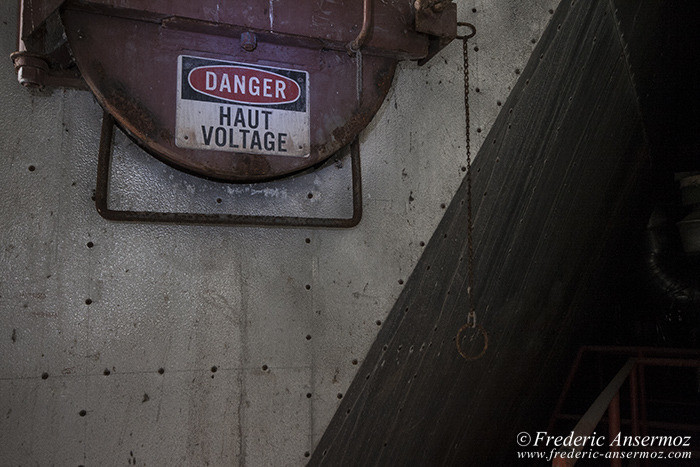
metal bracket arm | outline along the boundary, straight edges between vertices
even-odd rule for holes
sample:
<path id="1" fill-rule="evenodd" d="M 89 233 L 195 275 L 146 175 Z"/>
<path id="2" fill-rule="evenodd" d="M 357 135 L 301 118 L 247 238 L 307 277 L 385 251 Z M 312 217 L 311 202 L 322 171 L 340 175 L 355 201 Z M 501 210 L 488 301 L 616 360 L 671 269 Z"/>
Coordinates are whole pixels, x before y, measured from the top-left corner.
<path id="1" fill-rule="evenodd" d="M 351 158 L 353 215 L 349 218 L 330 218 L 244 215 L 232 214 L 188 213 L 145 211 L 117 210 L 111 209 L 108 204 L 109 194 L 109 183 L 112 153 L 114 126 L 114 118 L 106 111 L 103 117 L 100 142 L 95 197 L 95 203 L 98 213 L 105 219 L 114 221 L 175 224 L 208 225 L 265 226 L 288 227 L 317 228 L 348 228 L 356 226 L 360 222 L 362 215 L 362 192 L 359 141 L 356 137 L 350 144 Z"/>

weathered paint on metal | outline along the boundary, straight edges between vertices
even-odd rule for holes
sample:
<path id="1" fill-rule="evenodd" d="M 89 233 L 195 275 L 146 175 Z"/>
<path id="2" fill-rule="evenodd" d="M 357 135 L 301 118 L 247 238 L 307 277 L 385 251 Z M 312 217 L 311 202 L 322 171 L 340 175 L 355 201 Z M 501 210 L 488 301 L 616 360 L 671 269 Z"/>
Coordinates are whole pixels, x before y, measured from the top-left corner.
<path id="1" fill-rule="evenodd" d="M 389 87 L 377 84 L 377 79 L 391 81 L 396 61 L 401 58 L 426 59 L 433 34 L 439 34 L 438 48 L 430 47 L 431 57 L 454 38 L 456 6 L 430 14 L 437 19 L 423 32 L 414 30 L 413 7 L 408 3 L 362 2 L 362 28 L 357 32 L 353 21 L 354 5 L 339 3 L 320 5 L 313 2 L 296 2 L 293 6 L 282 1 L 248 0 L 234 9 L 244 14 L 233 15 L 217 1 L 160 3 L 156 2 L 94 0 L 86 2 L 65 2 L 60 9 L 60 20 L 55 12 L 49 15 L 44 23 L 58 22 L 70 47 L 70 62 L 75 61 L 85 81 L 105 109 L 147 149 L 167 162 L 203 176 L 231 181 L 254 181 L 274 178 L 311 167 L 324 160 L 354 139 L 378 109 Z M 274 134 L 277 147 L 282 140 L 292 145 L 277 151 L 245 144 L 249 132 L 253 144 L 262 137 L 258 130 L 211 126 L 217 115 L 217 107 L 213 102 L 195 104 L 181 92 L 182 75 L 177 70 L 183 54 L 252 66 L 292 68 L 308 74 L 305 92 L 309 93 L 306 113 L 277 109 L 277 103 L 267 103 L 278 131 L 265 133 L 267 140 Z M 27 85 L 41 86 L 48 71 L 16 62 Z M 219 144 L 211 144 L 213 131 L 220 133 Z M 351 57 L 362 46 L 361 60 Z M 34 35 L 42 35 L 43 29 L 35 25 Z M 350 44 L 351 54 L 345 54 L 345 44 Z M 232 142 L 240 130 L 242 139 Z M 291 160 L 291 154 L 305 157 Z"/>
<path id="2" fill-rule="evenodd" d="M 68 27 L 68 37 L 84 78 L 101 103 L 121 125 L 158 156 L 187 170 L 214 178 L 236 181 L 268 179 L 314 166 L 349 143 L 364 126 L 358 126 L 353 116 L 373 114 L 384 99 L 387 89 L 375 86 L 375 76 L 392 75 L 395 60 L 379 57 L 366 56 L 363 60 L 363 103 L 358 107 L 355 92 L 355 62 L 345 51 L 317 50 L 260 43 L 253 53 L 242 51 L 236 39 L 159 28 L 158 24 L 142 22 L 134 24 L 110 17 L 69 10 L 65 13 L 64 20 Z M 183 49 L 180 44 L 187 44 L 193 56 L 300 69 L 309 74 L 310 146 L 308 157 L 258 156 L 243 152 L 211 151 L 176 147 L 173 133 L 175 128 L 177 60 Z M 137 32 L 127 40 L 134 41 L 131 46 L 125 44 L 123 49 L 110 46 L 129 28 Z M 137 47 L 139 43 L 161 44 L 156 55 L 146 55 Z M 370 118 L 363 118 L 362 123 L 367 124 Z"/>

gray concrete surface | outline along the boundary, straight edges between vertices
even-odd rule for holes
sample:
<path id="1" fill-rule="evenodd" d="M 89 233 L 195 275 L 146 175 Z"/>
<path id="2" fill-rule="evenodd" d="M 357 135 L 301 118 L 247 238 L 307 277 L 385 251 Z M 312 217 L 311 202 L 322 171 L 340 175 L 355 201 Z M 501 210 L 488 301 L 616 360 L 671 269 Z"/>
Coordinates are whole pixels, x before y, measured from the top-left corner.
<path id="1" fill-rule="evenodd" d="M 424 67 L 402 62 L 386 102 L 361 137 L 365 214 L 360 226 L 351 230 L 309 230 L 121 224 L 104 221 L 96 212 L 91 198 L 94 187 L 101 112 L 90 93 L 58 89 L 48 93 L 31 93 L 18 85 L 9 58 L 0 69 L 0 350 L 0 453 L 3 464 L 109 465 L 124 464 L 300 465 L 320 438 L 361 361 L 422 251 L 420 241 L 427 241 L 463 177 L 465 164 L 461 44 L 454 42 Z M 348 158 L 310 174 L 257 186 L 221 185 L 182 174 L 145 155 L 126 137 L 116 138 L 112 206 L 210 212 L 259 212 L 307 215 L 347 214 L 350 207 Z M 472 141 L 475 154 L 533 49 L 557 0 L 500 1 L 471 1 L 459 3 L 459 18 L 477 25 L 470 58 Z M 0 3 L 0 55 L 7 57 L 16 47 L 17 2 Z"/>

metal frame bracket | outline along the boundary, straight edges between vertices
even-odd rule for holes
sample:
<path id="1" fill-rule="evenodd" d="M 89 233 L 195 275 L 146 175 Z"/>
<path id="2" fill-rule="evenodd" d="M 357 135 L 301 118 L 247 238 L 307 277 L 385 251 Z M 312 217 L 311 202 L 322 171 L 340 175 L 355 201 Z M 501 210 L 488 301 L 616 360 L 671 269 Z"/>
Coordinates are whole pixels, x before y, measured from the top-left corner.
<path id="1" fill-rule="evenodd" d="M 109 207 L 109 186 L 114 130 L 115 123 L 113 118 L 108 112 L 104 112 L 102 123 L 97 170 L 95 197 L 95 205 L 98 212 L 103 218 L 113 221 L 194 225 L 260 226 L 311 228 L 350 228 L 358 225 L 362 217 L 362 192 L 359 138 L 355 138 L 350 144 L 351 160 L 353 214 L 348 218 L 337 218 L 249 215 L 231 214 L 197 213 L 184 213 L 149 211 L 116 210 Z"/>

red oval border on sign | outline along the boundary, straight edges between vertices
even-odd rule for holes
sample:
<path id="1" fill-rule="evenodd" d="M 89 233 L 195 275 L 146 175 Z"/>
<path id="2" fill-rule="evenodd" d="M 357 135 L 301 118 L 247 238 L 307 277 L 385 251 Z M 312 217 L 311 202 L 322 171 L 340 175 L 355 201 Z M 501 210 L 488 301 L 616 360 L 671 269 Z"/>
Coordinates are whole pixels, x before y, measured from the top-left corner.
<path id="1" fill-rule="evenodd" d="M 269 71 L 256 68 L 234 65 L 207 65 L 192 69 L 188 75 L 188 83 L 192 89 L 201 94 L 231 102 L 242 104 L 280 105 L 296 102 L 301 96 L 301 88 L 296 81 L 285 76 Z M 292 93 L 288 95 L 291 87 Z M 232 70 L 227 72 L 223 70 Z"/>

